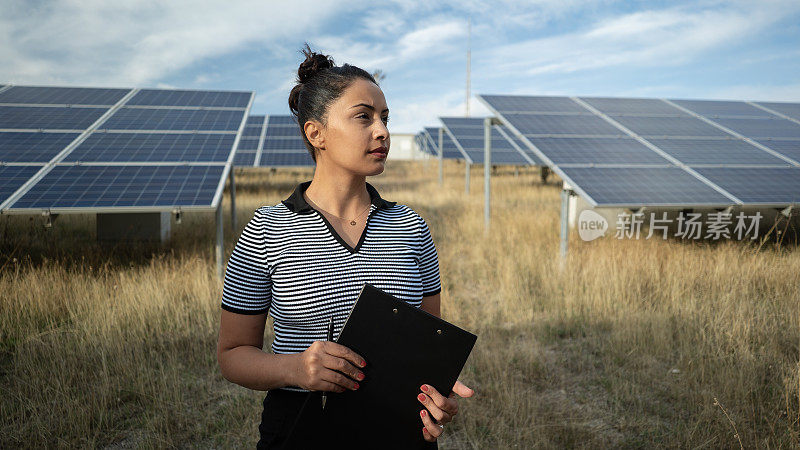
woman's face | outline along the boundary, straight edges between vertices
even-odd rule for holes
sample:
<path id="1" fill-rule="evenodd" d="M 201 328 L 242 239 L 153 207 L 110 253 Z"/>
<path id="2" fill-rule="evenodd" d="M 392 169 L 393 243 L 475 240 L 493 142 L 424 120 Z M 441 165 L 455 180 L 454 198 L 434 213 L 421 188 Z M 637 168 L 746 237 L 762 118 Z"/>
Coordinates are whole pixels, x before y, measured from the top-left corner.
<path id="1" fill-rule="evenodd" d="M 389 111 L 382 90 L 375 84 L 362 78 L 358 78 L 350 84 L 336 101 L 329 105 L 326 125 L 320 131 L 320 150 L 317 154 L 317 164 L 333 164 L 356 175 L 363 176 L 377 175 L 383 172 L 390 145 L 390 138 L 387 126 Z"/>

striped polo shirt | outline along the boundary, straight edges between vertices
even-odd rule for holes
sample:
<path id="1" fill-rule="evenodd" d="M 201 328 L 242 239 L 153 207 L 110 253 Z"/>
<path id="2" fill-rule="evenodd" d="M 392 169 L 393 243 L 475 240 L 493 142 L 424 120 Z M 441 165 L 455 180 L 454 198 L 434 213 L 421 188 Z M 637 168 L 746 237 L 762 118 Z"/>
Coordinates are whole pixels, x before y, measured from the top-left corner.
<path id="1" fill-rule="evenodd" d="M 305 201 L 303 194 L 311 182 L 299 183 L 290 197 L 275 205 L 259 207 L 239 238 L 228 261 L 224 278 L 221 307 L 228 311 L 243 314 L 268 314 L 273 317 L 275 337 L 270 348 L 275 354 L 301 353 L 316 340 L 325 340 L 329 318 L 334 317 L 334 337 L 338 335 L 364 284 L 368 283 L 416 307 L 420 307 L 423 296 L 436 295 L 441 290 L 437 253 L 428 227 L 423 218 L 407 206 L 383 200 L 374 187 L 367 183 L 366 187 L 372 201 L 365 229 L 354 249 L 342 239 L 323 215 Z"/>

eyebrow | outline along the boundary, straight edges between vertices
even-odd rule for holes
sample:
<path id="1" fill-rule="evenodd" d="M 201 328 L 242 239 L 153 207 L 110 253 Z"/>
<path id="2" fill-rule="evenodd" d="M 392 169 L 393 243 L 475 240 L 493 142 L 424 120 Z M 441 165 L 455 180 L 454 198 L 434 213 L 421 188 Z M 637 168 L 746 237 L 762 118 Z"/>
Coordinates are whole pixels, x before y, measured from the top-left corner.
<path id="1" fill-rule="evenodd" d="M 362 106 L 367 108 L 373 111 L 376 109 L 372 106 L 364 103 L 360 103 L 351 107 L 351 109 L 353 108 L 362 107 Z M 385 109 L 381 112 L 387 112 L 389 111 L 388 107 L 387 109 Z"/>

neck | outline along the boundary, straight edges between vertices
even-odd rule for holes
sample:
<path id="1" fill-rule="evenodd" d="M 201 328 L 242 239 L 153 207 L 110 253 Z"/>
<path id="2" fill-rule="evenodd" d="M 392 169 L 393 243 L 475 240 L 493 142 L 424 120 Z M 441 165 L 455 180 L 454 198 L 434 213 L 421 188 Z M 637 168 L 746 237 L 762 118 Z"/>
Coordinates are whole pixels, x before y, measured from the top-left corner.
<path id="1" fill-rule="evenodd" d="M 336 170 L 327 169 L 325 164 L 317 166 L 311 183 L 305 193 L 307 198 L 311 198 L 319 207 L 334 215 L 348 218 L 356 216 L 369 206 L 371 200 L 366 187 L 366 177 Z"/>

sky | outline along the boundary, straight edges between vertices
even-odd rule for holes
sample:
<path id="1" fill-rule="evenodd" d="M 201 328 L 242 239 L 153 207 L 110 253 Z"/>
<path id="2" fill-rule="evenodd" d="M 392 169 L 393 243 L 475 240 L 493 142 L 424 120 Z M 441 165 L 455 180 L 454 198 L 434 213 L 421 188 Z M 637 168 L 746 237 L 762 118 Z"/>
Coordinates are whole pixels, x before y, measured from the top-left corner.
<path id="1" fill-rule="evenodd" d="M 471 0 L 358 2 L 337 0 L 254 1 L 155 0 L 141 1 L 76 0 L 44 1 L 0 0 L 0 84 L 248 90 L 256 93 L 251 114 L 289 114 L 287 100 L 302 58 L 300 49 L 306 41 L 315 50 L 331 56 L 337 64 L 350 63 L 371 72 L 381 70 L 386 76 L 381 85 L 390 109 L 390 132 L 415 134 L 425 126 L 437 126 L 439 116 L 465 115 L 467 48 L 471 48 L 471 115 L 477 117 L 489 114 L 475 94 L 506 94 L 800 101 L 800 0 L 706 1 L 518 0 L 477 1 Z"/>

